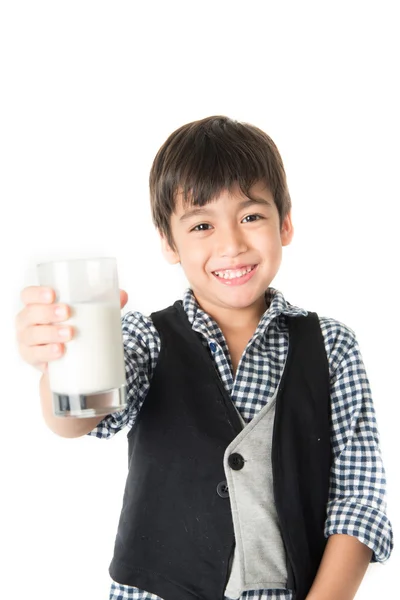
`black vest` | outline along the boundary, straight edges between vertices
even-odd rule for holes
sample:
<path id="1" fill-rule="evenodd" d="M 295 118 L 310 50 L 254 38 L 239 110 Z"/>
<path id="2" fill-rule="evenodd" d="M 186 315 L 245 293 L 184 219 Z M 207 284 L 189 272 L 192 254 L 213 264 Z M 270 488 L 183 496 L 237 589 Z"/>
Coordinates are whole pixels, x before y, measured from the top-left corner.
<path id="1" fill-rule="evenodd" d="M 129 468 L 113 556 L 109 573 L 116 582 L 146 590 L 166 600 L 223 600 L 234 548 L 234 534 L 229 498 L 219 492 L 224 479 L 223 458 L 226 448 L 242 429 L 235 407 L 221 380 L 209 352 L 189 322 L 180 300 L 175 305 L 150 315 L 161 337 L 161 350 L 148 393 L 134 426 L 128 434 L 129 452 Z M 312 584 L 325 548 L 324 527 L 328 497 L 331 460 L 329 371 L 325 347 L 316 312 L 305 316 L 287 317 L 289 332 L 289 350 L 277 397 L 272 446 L 272 459 L 275 503 L 288 561 L 288 587 L 294 590 L 295 600 L 303 600 Z"/>

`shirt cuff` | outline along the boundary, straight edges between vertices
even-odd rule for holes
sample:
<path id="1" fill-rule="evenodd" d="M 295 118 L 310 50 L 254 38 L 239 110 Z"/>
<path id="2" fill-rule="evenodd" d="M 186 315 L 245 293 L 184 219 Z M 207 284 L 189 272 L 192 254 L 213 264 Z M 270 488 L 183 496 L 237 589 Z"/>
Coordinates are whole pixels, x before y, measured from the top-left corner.
<path id="1" fill-rule="evenodd" d="M 324 533 L 325 537 L 335 534 L 346 534 L 355 537 L 373 551 L 371 562 L 385 562 L 389 557 L 393 548 L 393 535 L 391 525 L 385 513 L 381 510 L 349 500 L 333 501 L 328 503 L 328 509 Z"/>

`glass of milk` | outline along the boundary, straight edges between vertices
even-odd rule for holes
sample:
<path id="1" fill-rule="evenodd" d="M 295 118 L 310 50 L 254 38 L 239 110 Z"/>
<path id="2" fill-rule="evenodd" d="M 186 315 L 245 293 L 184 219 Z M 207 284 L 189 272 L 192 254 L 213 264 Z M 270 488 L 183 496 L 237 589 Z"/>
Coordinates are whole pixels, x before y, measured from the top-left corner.
<path id="1" fill-rule="evenodd" d="M 121 322 L 121 312 L 116 260 L 112 258 L 93 258 L 47 262 L 37 265 L 39 284 L 54 289 L 56 296 L 56 302 L 66 304 L 70 307 L 71 317 L 63 323 L 70 325 L 74 328 L 73 338 L 65 344 L 65 351 L 62 357 L 48 363 L 49 382 L 53 397 L 54 414 L 58 416 L 71 417 L 90 417 L 112 413 L 125 407 L 127 395 Z"/>

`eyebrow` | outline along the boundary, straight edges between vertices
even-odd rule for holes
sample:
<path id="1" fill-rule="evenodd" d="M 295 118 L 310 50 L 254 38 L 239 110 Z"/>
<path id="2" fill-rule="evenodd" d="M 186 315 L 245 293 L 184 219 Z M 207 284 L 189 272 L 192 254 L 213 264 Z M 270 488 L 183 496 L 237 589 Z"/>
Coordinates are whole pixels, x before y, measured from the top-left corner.
<path id="1" fill-rule="evenodd" d="M 255 205 L 259 205 L 264 206 L 271 207 L 272 205 L 271 201 L 265 199 L 260 197 L 255 197 L 252 199 L 247 199 L 239 203 L 238 208 L 241 210 L 250 206 Z M 190 210 L 186 212 L 180 217 L 179 221 L 183 222 L 191 218 L 196 216 L 207 215 L 211 212 L 209 208 L 205 207 L 199 207 Z"/>

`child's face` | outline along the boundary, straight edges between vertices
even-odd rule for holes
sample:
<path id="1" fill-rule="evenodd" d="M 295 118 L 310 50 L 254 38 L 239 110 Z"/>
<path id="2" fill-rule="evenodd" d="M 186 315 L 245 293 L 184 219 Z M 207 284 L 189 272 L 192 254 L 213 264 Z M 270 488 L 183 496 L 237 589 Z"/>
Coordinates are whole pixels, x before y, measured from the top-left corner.
<path id="1" fill-rule="evenodd" d="M 282 256 L 282 246 L 289 244 L 292 238 L 293 231 L 290 213 L 285 219 L 280 230 L 278 211 L 270 191 L 260 182 L 251 188 L 251 195 L 261 199 L 260 203 L 254 203 L 241 192 L 238 185 L 232 194 L 225 190 L 216 201 L 202 207 L 190 206 L 184 209 L 178 193 L 176 208 L 171 218 L 171 230 L 176 249 L 171 249 L 164 237 L 162 240 L 163 252 L 169 262 L 174 263 L 180 262 L 190 285 L 198 301 L 204 310 L 213 314 L 218 309 L 249 309 L 259 307 L 261 298 L 279 270 Z"/>

